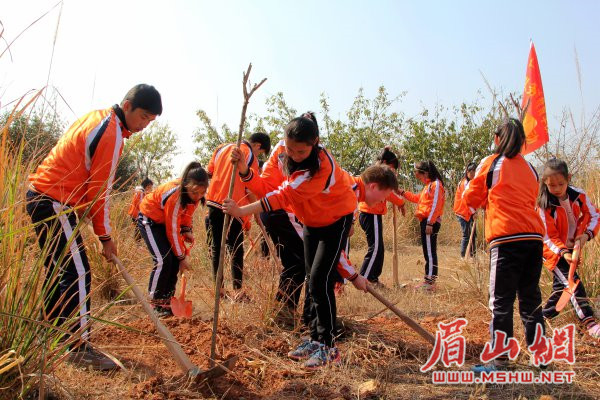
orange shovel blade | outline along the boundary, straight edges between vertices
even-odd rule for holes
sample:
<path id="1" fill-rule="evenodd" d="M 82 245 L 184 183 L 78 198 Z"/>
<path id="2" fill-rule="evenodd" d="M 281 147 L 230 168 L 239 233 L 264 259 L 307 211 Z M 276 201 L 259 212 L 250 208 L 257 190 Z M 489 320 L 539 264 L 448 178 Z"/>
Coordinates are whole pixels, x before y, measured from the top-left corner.
<path id="1" fill-rule="evenodd" d="M 556 305 L 556 311 L 560 312 L 568 303 L 571 299 L 574 294 L 577 287 L 579 283 L 579 280 L 575 281 L 574 279 L 575 271 L 577 267 L 579 262 L 580 250 L 580 244 L 581 243 L 577 242 L 574 247 L 572 259 L 569 270 L 568 279 L 568 287 L 564 289 L 562 294 Z"/>
<path id="2" fill-rule="evenodd" d="M 179 297 L 171 297 L 171 308 L 174 315 L 179 317 L 190 318 L 192 315 L 192 301 L 185 301 L 185 291 L 187 279 L 184 274 L 182 277 L 182 282 L 181 289 Z"/>

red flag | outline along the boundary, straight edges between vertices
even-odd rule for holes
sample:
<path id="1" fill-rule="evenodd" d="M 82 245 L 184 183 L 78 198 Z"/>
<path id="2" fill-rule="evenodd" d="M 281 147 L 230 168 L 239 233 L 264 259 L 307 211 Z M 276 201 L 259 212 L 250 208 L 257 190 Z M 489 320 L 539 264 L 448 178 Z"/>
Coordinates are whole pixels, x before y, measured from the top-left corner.
<path id="1" fill-rule="evenodd" d="M 521 154 L 527 154 L 533 152 L 549 141 L 546 111 L 542 82 L 536 52 L 532 41 L 527 65 L 525 86 L 522 101 L 522 109 L 529 103 L 523 122 L 526 138 L 526 144 Z"/>

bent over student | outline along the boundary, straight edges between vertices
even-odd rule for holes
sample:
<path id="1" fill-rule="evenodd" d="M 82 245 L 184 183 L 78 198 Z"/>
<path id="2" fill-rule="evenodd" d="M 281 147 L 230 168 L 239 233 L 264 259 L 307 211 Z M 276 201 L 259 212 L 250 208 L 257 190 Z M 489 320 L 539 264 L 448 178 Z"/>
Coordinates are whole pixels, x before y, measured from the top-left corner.
<path id="1" fill-rule="evenodd" d="M 138 228 L 153 258 L 154 266 L 149 279 L 148 289 L 150 297 L 153 301 L 153 307 L 159 317 L 173 316 L 172 311 L 168 305 L 170 298 L 174 295 L 178 272 L 183 272 L 190 269 L 185 242 L 193 244 L 194 240 L 192 222 L 192 216 L 208 187 L 208 175 L 199 162 L 192 162 L 185 169 L 181 178 L 161 185 L 152 193 L 144 197 L 140 206 L 140 213 L 138 219 Z"/>
<path id="2" fill-rule="evenodd" d="M 544 330 L 539 283 L 542 265 L 542 258 L 544 226 L 536 207 L 538 192 L 538 175 L 534 168 L 521 154 L 521 149 L 525 142 L 524 128 L 519 120 L 510 117 L 495 132 L 494 141 L 496 145 L 495 154 L 484 158 L 476 169 L 475 177 L 471 180 L 463 195 L 463 199 L 472 212 L 481 207 L 485 208 L 485 236 L 490 248 L 489 306 L 492 314 L 492 320 L 490 325 L 491 343 L 495 347 L 497 331 L 504 332 L 508 338 L 513 337 L 513 313 L 514 301 L 518 297 L 520 314 L 525 330 L 526 341 L 528 346 L 533 344 L 538 324 Z M 476 372 L 485 372 L 506 368 L 509 361 L 507 354 L 501 356 L 488 365 L 479 365 L 472 368 Z"/>
<path id="3" fill-rule="evenodd" d="M 306 268 L 309 273 L 309 284 L 312 320 L 310 324 L 311 340 L 301 343 L 296 350 L 289 353 L 291 358 L 306 360 L 304 367 L 309 368 L 318 368 L 330 363 L 339 363 L 340 355 L 334 344 L 336 305 L 333 274 L 348 236 L 357 202 L 346 172 L 342 170 L 329 152 L 318 143 L 319 136 L 317 126 L 310 118 L 298 117 L 289 122 L 284 131 L 284 140 L 285 150 L 281 161 L 284 167 L 283 180 L 279 188 L 268 193 L 259 201 L 240 207 L 234 201 L 229 199 L 224 202 L 224 211 L 234 216 L 242 216 L 264 211 L 270 211 L 284 208 L 289 206 L 304 226 L 303 239 Z M 261 178 L 239 160 L 240 175 L 249 189 L 255 193 L 262 193 L 262 188 L 253 189 L 253 185 L 263 185 Z M 358 287 L 366 291 L 366 279 L 356 273 L 347 277 Z"/>
<path id="4" fill-rule="evenodd" d="M 110 207 L 110 195 L 119 159 L 123 149 L 123 141 L 132 134 L 141 131 L 162 112 L 161 95 L 152 85 L 138 84 L 128 91 L 121 103 L 106 109 L 93 111 L 75 121 L 29 178 L 29 190 L 26 195 L 27 211 L 35 225 L 39 245 L 43 249 L 49 241 L 49 255 L 45 261 L 46 273 L 46 297 L 44 301 L 44 317 L 51 324 L 61 326 L 75 316 L 77 322 L 64 328 L 72 334 L 80 333 L 83 343 L 72 344 L 69 361 L 77 365 L 103 370 L 115 368 L 116 364 L 112 360 L 95 350 L 89 343 L 89 328 L 91 276 L 90 267 L 81 236 L 77 229 L 78 223 L 77 213 L 87 212 L 91 218 L 94 232 L 102 243 L 102 254 L 109 262 L 117 253 L 117 247 L 111 237 L 112 230 L 109 217 Z"/>

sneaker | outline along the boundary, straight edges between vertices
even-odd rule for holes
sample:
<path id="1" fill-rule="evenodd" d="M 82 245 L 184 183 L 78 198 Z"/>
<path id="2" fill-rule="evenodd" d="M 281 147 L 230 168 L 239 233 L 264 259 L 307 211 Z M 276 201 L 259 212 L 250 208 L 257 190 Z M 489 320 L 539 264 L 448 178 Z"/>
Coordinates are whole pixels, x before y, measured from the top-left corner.
<path id="1" fill-rule="evenodd" d="M 96 350 L 92 346 L 89 345 L 85 346 L 81 346 L 71 351 L 68 358 L 68 362 L 79 368 L 86 368 L 90 367 L 94 370 L 105 371 L 115 369 L 117 368 L 117 364 L 101 352 Z"/>
<path id="2" fill-rule="evenodd" d="M 309 369 L 315 369 L 331 364 L 335 365 L 340 363 L 341 359 L 340 353 L 336 347 L 329 347 L 319 343 L 317 350 L 311 354 L 308 360 L 304 364 L 304 368 Z"/>
<path id="3" fill-rule="evenodd" d="M 172 312 L 171 308 L 157 306 L 155 307 L 154 308 L 154 312 L 156 316 L 160 319 L 167 318 L 174 316 Z"/>
<path id="4" fill-rule="evenodd" d="M 600 325 L 596 324 L 595 324 L 587 330 L 587 332 L 592 338 L 596 339 L 600 339 Z"/>
<path id="5" fill-rule="evenodd" d="M 482 364 L 474 365 L 471 369 L 474 373 L 479 374 L 484 373 L 482 372 L 488 373 L 496 371 L 507 370 L 508 368 L 508 362 L 496 360 L 486 364 Z"/>
<path id="6" fill-rule="evenodd" d="M 304 340 L 295 350 L 288 352 L 288 357 L 298 361 L 300 360 L 307 359 L 316 351 L 319 349 L 320 343 L 309 340 Z"/>
<path id="7" fill-rule="evenodd" d="M 435 282 L 423 281 L 415 286 L 415 290 L 418 290 L 427 292 L 431 292 L 436 290 L 436 286 Z"/>

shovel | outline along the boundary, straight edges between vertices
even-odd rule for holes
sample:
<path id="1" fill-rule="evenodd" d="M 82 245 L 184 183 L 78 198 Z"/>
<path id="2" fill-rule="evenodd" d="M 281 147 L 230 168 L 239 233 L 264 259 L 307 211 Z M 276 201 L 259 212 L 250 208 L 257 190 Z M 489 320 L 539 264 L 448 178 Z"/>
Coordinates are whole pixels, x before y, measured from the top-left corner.
<path id="1" fill-rule="evenodd" d="M 187 278 L 184 273 L 182 275 L 181 288 L 179 297 L 171 297 L 170 305 L 172 311 L 174 315 L 178 317 L 189 318 L 192 316 L 192 301 L 185 299 L 185 293 Z"/>
<path id="2" fill-rule="evenodd" d="M 568 286 L 564 289 L 562 294 L 556 305 L 556 311 L 559 312 L 564 308 L 571 299 L 574 294 L 577 287 L 580 281 L 579 279 L 575 281 L 574 279 L 575 271 L 578 265 L 580 256 L 580 243 L 578 239 L 575 244 L 572 255 L 572 260 L 570 266 L 568 277 Z"/>
<path id="3" fill-rule="evenodd" d="M 210 379 L 218 377 L 230 371 L 236 363 L 238 357 L 234 356 L 207 370 L 203 370 L 199 367 L 193 364 L 169 330 L 163 325 L 155 314 L 152 308 L 119 259 L 113 255 L 113 262 L 117 265 L 120 272 L 147 314 L 154 324 L 161 339 L 182 371 L 193 381 L 199 383 L 206 379 Z M 210 362 L 214 365 L 214 359 Z"/>
<path id="4" fill-rule="evenodd" d="M 367 291 L 378 300 L 394 313 L 404 322 L 424 339 L 430 343 L 434 346 L 436 341 L 434 336 L 419 324 L 401 311 L 393 304 L 374 289 L 369 285 L 367 285 Z"/>

